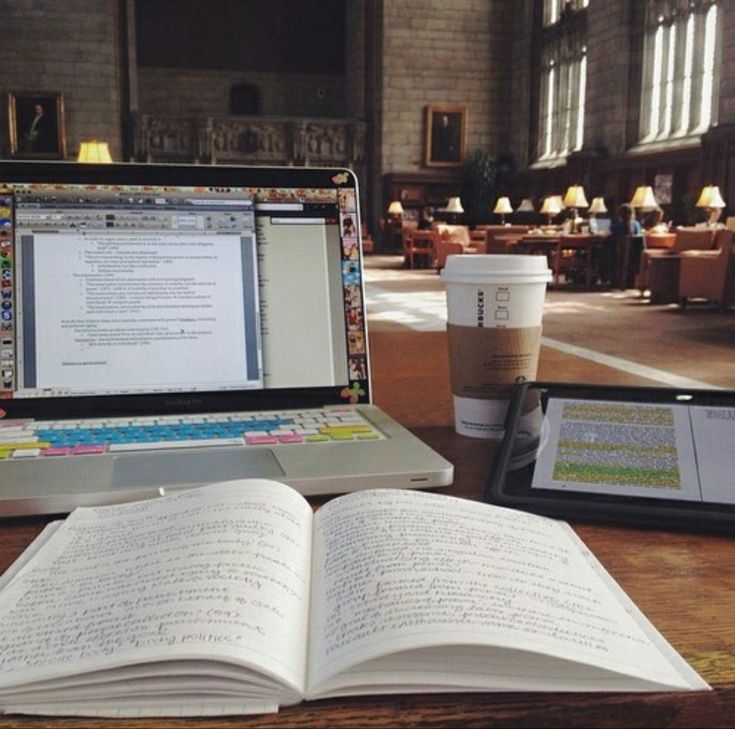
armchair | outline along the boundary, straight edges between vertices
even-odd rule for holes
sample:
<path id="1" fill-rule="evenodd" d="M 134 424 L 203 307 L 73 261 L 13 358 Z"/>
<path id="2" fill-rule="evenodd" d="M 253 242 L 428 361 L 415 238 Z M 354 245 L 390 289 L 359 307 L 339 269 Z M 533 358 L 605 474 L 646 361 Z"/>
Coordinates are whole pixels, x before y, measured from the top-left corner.
<path id="1" fill-rule="evenodd" d="M 687 228 L 681 227 L 676 230 L 676 235 L 673 245 L 669 248 L 649 248 L 645 239 L 646 246 L 641 255 L 640 269 L 638 275 L 638 286 L 642 296 L 648 288 L 651 292 L 651 303 L 669 303 L 677 300 L 677 289 L 681 252 L 691 250 L 712 250 L 714 240 L 714 232 L 712 228 Z"/>
<path id="2" fill-rule="evenodd" d="M 468 226 L 462 225 L 455 225 L 444 223 L 434 223 L 432 227 L 438 234 L 442 238 L 446 240 L 452 240 L 461 243 L 465 248 L 472 247 L 473 242 L 471 238 Z"/>
<path id="3" fill-rule="evenodd" d="M 735 303 L 735 264 L 733 230 L 718 230 L 715 236 L 715 250 L 692 250 L 682 252 L 681 257 L 679 285 L 679 299 L 683 309 L 690 299 L 705 299 L 718 304 L 721 309 L 728 305 Z"/>
<path id="4" fill-rule="evenodd" d="M 469 228 L 462 225 L 453 225 L 441 223 L 434 223 L 433 227 L 437 236 L 436 249 L 436 259 L 435 263 L 437 270 L 441 270 L 445 265 L 447 256 L 459 254 L 477 254 L 478 250 L 475 243 L 471 238 Z"/>

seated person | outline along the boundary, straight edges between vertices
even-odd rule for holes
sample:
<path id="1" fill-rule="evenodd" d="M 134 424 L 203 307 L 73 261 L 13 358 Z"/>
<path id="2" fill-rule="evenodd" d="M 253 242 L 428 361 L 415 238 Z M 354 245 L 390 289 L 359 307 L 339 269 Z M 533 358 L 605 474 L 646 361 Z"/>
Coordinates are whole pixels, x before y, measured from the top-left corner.
<path id="1" fill-rule="evenodd" d="M 657 208 L 646 213 L 643 220 L 643 229 L 648 233 L 658 234 L 669 233 L 669 225 L 663 221 L 663 211 L 661 208 Z"/>
<path id="2" fill-rule="evenodd" d="M 617 284 L 622 288 L 629 288 L 635 284 L 635 277 L 639 269 L 641 252 L 643 248 L 642 228 L 640 222 L 636 220 L 635 210 L 629 203 L 624 203 L 617 208 L 616 215 L 610 226 L 610 236 L 602 250 L 600 265 L 600 275 L 603 282 Z M 624 271 L 619 270 L 624 261 L 627 264 Z"/>
<path id="3" fill-rule="evenodd" d="M 426 207 L 422 209 L 418 223 L 418 230 L 431 230 L 433 221 L 434 221 L 433 212 L 432 208 Z"/>

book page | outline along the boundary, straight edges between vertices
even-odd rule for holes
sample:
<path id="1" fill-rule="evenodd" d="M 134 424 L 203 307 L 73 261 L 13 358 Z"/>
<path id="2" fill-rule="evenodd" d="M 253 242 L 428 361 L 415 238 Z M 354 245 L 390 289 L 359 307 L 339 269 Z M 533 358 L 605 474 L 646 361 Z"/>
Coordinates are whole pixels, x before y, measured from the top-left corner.
<path id="1" fill-rule="evenodd" d="M 568 525 L 539 516 L 450 497 L 418 492 L 382 490 L 356 493 L 335 500 L 322 507 L 315 517 L 308 696 L 315 695 L 329 679 L 363 662 L 407 650 L 449 645 L 489 646 L 535 652 L 681 688 L 691 687 L 651 640 L 634 615 L 596 572 L 603 569 L 586 555 Z"/>
<path id="2" fill-rule="evenodd" d="M 1 649 L 0 654 L 0 689 L 75 673 L 157 660 L 192 659 L 227 660 L 262 672 L 298 692 L 303 690 L 310 572 L 311 509 L 301 495 L 281 484 L 265 481 L 234 481 L 182 492 L 169 497 L 115 506 L 77 509 L 36 554 L 14 576 L 0 596 Z"/>

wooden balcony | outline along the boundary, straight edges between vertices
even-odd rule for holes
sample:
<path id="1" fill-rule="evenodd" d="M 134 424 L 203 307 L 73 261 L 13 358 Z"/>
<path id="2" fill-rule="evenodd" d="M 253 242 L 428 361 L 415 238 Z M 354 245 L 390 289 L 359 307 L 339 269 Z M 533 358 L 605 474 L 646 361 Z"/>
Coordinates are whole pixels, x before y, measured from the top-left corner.
<path id="1" fill-rule="evenodd" d="M 219 164 L 344 166 L 355 169 L 361 168 L 365 160 L 366 123 L 349 119 L 275 117 L 182 117 L 138 114 L 132 120 L 134 156 L 135 161 Z"/>

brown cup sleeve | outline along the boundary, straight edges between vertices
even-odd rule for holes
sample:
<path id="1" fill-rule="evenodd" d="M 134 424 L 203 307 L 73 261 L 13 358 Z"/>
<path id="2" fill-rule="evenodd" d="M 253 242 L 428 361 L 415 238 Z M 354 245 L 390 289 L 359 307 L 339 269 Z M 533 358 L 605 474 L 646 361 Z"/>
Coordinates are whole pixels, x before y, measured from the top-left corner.
<path id="1" fill-rule="evenodd" d="M 511 385 L 536 378 L 542 327 L 502 328 L 479 327 L 447 324 L 449 347 L 451 387 L 454 394 L 459 396 L 485 399 L 506 398 Z"/>

